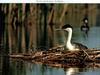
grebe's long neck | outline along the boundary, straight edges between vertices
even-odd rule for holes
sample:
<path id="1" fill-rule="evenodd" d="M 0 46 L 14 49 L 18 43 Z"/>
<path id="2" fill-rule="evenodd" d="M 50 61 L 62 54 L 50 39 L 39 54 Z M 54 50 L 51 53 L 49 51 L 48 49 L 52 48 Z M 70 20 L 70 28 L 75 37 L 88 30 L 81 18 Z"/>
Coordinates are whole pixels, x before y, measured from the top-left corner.
<path id="1" fill-rule="evenodd" d="M 72 29 L 70 28 L 67 29 L 68 32 L 68 36 L 66 44 L 66 46 L 69 50 L 73 50 L 73 47 L 71 43 L 72 33 Z"/>
<path id="2" fill-rule="evenodd" d="M 67 43 L 71 43 L 72 34 L 72 30 L 71 27 L 68 31 L 68 34 Z"/>

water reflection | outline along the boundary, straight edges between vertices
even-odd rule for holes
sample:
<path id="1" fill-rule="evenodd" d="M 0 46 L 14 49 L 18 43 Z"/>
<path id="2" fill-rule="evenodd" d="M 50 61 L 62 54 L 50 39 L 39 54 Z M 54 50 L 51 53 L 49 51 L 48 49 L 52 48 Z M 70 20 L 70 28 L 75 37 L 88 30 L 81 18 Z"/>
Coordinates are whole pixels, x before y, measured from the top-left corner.
<path id="1" fill-rule="evenodd" d="M 99 75 L 100 73 L 100 68 L 95 69 L 93 68 L 76 68 L 78 67 L 72 68 L 73 67 L 67 68 L 60 68 L 52 67 L 42 64 L 33 63 L 19 60 L 11 60 L 9 64 L 9 67 L 6 67 L 6 69 L 1 71 L 5 72 L 6 73 L 1 75 Z"/>
<path id="2" fill-rule="evenodd" d="M 100 75 L 100 69 L 87 68 L 67 68 L 69 69 L 65 71 L 66 73 L 66 75 Z"/>
<path id="3" fill-rule="evenodd" d="M 79 72 L 79 68 L 68 68 L 66 71 L 66 75 L 74 75 L 78 73 Z"/>
<path id="4" fill-rule="evenodd" d="M 2 68 L 1 66 L 2 70 L 0 71 L 2 71 L 2 75 L 12 75 L 10 74 L 10 70 L 9 63 L 10 65 L 9 61 L 9 57 L 7 56 L 3 56 L 2 59 L 2 63 L 1 61 L 2 65 Z"/>
<path id="5" fill-rule="evenodd" d="M 14 75 L 57 75 L 55 74 L 60 75 L 64 75 L 64 70 L 63 69 L 53 68 L 43 64 L 41 64 L 29 63 L 24 61 L 20 61 L 16 60 L 18 61 L 12 61 L 10 65 L 10 67 L 11 67 L 13 71 L 12 70 L 13 74 Z"/>

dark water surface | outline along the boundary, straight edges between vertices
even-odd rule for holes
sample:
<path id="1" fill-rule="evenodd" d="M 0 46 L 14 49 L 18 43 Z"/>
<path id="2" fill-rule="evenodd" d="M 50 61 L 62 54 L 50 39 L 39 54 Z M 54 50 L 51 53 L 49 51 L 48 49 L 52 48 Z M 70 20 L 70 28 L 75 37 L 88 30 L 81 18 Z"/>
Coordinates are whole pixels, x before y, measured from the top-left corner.
<path id="1" fill-rule="evenodd" d="M 89 67 L 80 68 L 76 67 L 75 68 L 69 67 L 71 68 L 59 68 L 48 66 L 44 64 L 38 64 L 25 61 L 19 60 L 11 60 L 5 56 L 0 55 L 0 75 L 100 75 L 100 68 L 97 68 L 97 66 L 95 67 L 91 67 L 87 68 Z M 74 29 L 73 36 L 72 40 L 76 42 L 79 42 L 89 47 L 90 48 L 95 48 L 100 49 L 100 27 L 92 27 L 88 33 L 88 34 L 83 33 L 85 32 L 81 32 L 79 28 Z M 65 41 L 65 38 L 61 38 L 64 39 Z M 61 39 L 60 41 L 62 41 Z"/>

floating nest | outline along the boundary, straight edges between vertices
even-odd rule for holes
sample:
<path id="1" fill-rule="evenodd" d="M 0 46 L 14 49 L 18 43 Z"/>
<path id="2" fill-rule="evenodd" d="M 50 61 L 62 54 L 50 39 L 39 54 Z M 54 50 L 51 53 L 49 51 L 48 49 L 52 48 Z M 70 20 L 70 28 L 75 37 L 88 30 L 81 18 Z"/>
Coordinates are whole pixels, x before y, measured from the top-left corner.
<path id="1" fill-rule="evenodd" d="M 74 51 L 60 50 L 54 49 L 50 49 L 46 51 L 41 50 L 37 51 L 32 51 L 31 53 L 27 54 L 26 53 L 22 54 L 9 54 L 10 57 L 16 59 L 20 59 L 30 61 L 35 63 L 39 62 L 38 63 L 46 64 L 51 66 L 62 67 L 78 66 L 80 67 L 88 65 L 88 66 L 95 63 L 99 64 L 100 62 L 100 50 L 90 49 L 78 51 Z M 98 65 L 95 66 L 100 67 L 100 65 L 96 66 Z"/>

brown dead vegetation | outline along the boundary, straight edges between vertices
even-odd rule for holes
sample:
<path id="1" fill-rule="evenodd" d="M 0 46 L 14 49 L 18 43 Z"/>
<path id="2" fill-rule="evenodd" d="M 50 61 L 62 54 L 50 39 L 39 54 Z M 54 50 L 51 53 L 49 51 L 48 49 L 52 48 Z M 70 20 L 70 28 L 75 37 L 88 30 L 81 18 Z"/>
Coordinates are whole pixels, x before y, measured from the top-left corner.
<path id="1" fill-rule="evenodd" d="M 55 50 L 41 51 L 32 51 L 31 54 L 10 54 L 11 59 L 12 58 L 14 58 L 30 61 L 35 62 L 39 62 L 43 64 L 47 64 L 53 66 L 59 67 L 63 66 L 61 67 L 74 66 L 80 66 L 81 64 L 81 67 L 83 63 L 85 66 L 88 62 L 88 64 L 91 63 L 100 63 L 100 50 L 98 50 L 90 49 L 92 50 L 88 49 L 90 50 L 86 50 L 84 51 L 88 54 L 86 54 L 82 51 L 74 51 L 60 50 Z"/>

